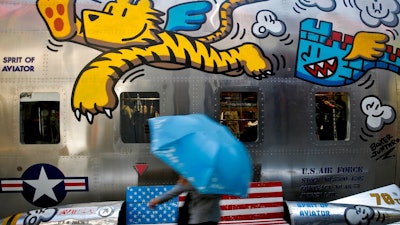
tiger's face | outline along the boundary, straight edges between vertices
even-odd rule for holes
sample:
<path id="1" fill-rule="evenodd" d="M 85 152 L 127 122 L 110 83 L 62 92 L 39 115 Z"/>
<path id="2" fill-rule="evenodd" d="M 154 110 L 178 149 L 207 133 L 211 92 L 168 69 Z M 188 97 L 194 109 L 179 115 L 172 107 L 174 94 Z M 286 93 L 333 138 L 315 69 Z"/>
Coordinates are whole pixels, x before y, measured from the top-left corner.
<path id="1" fill-rule="evenodd" d="M 148 44 L 147 40 L 157 40 L 157 33 L 161 31 L 159 24 L 164 22 L 160 17 L 165 14 L 152 8 L 154 3 L 150 0 L 139 0 L 137 4 L 132 4 L 127 0 L 117 0 L 107 3 L 103 11 L 85 10 L 82 11 L 82 30 L 87 43 L 103 47 L 114 48 L 133 45 L 139 46 Z"/>

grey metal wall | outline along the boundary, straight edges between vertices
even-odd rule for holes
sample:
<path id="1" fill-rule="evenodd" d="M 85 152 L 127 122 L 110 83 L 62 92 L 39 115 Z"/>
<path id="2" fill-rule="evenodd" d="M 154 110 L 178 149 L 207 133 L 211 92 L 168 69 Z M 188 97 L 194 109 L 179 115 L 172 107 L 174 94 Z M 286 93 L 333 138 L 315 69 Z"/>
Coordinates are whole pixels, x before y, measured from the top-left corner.
<path id="1" fill-rule="evenodd" d="M 366 118 L 360 108 L 361 101 L 367 96 L 377 96 L 383 104 L 394 108 L 398 113 L 399 105 L 398 74 L 382 69 L 370 70 L 374 84 L 371 88 L 360 85 L 369 78 L 365 76 L 354 84 L 338 87 L 328 87 L 310 83 L 295 77 L 300 22 L 307 17 L 332 22 L 335 30 L 354 35 L 359 31 L 381 32 L 390 35 L 389 44 L 398 48 L 398 35 L 392 35 L 391 31 L 398 30 L 399 26 L 384 26 L 369 27 L 360 19 L 360 11 L 353 1 L 325 1 L 337 5 L 333 11 L 323 7 L 323 3 L 308 5 L 302 1 L 276 1 L 271 0 L 238 9 L 235 15 L 236 27 L 243 38 L 235 38 L 233 34 L 214 46 L 221 48 L 231 47 L 246 42 L 256 42 L 275 65 L 275 75 L 263 80 L 256 80 L 246 76 L 232 77 L 207 73 L 193 69 L 175 70 L 164 70 L 143 66 L 145 76 L 136 79 L 132 82 L 122 82 L 130 73 L 121 78 L 115 89 L 118 96 L 124 92 L 158 92 L 160 96 L 160 115 L 204 113 L 219 120 L 219 96 L 220 90 L 237 91 L 257 91 L 259 100 L 259 136 L 256 142 L 246 143 L 256 168 L 256 178 L 262 181 L 273 180 L 282 180 L 285 200 L 328 201 L 392 183 L 399 183 L 399 149 L 396 142 L 390 158 L 377 160 L 373 156 L 371 144 L 385 142 L 385 137 L 395 141 L 400 137 L 397 119 L 377 132 L 365 132 Z M 121 141 L 120 107 L 114 110 L 112 120 L 103 115 L 96 116 L 93 124 L 77 120 L 71 109 L 71 93 L 76 77 L 84 66 L 100 53 L 96 50 L 69 42 L 49 44 L 51 38 L 45 25 L 37 11 L 34 1 L 1 1 L 0 6 L 0 57 L 34 57 L 34 62 L 2 63 L 0 67 L 26 65 L 35 67 L 33 72 L 0 71 L 0 179 L 20 179 L 25 170 L 35 164 L 46 163 L 56 166 L 68 177 L 87 177 L 89 190 L 85 192 L 68 192 L 62 204 L 81 202 L 125 199 L 125 187 L 132 185 L 170 184 L 175 182 L 177 175 L 149 153 L 149 143 L 125 143 Z M 55 92 L 60 94 L 60 144 L 20 144 L 20 94 L 25 92 Z M 315 134 L 315 94 L 320 92 L 344 92 L 349 94 L 349 139 L 345 141 L 319 141 Z M 264 38 L 250 35 L 254 13 L 262 9 L 271 11 L 287 26 L 284 34 L 270 35 Z M 0 210 L 0 218 L 17 212 L 37 208 L 21 196 L 21 191 L 11 192 L 1 191 L 0 198 L 3 206 Z M 77 10 L 84 8 L 101 9 L 105 2 L 99 4 L 87 1 L 77 1 Z M 169 7 L 182 1 L 167 2 L 155 1 L 155 6 L 164 11 Z M 215 21 L 206 23 L 202 29 L 195 32 L 202 34 L 216 28 Z M 141 174 L 134 168 L 137 163 L 144 163 L 148 168 Z M 213 21 L 216 8 L 208 15 Z M 57 51 L 49 51 L 46 46 L 52 47 Z M 384 5 L 393 1 L 380 2 Z"/>

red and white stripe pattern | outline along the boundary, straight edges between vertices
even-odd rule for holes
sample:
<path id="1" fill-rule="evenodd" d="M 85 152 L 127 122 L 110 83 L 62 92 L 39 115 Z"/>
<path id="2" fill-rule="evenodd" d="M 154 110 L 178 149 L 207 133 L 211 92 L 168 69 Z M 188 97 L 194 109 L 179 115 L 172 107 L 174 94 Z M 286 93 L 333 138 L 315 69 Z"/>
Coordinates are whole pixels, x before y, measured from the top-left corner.
<path id="1" fill-rule="evenodd" d="M 88 179 L 86 178 L 66 178 L 68 179 L 64 179 L 65 190 L 68 191 L 88 191 Z"/>
<path id="2" fill-rule="evenodd" d="M 249 192 L 247 198 L 242 198 L 223 195 L 220 203 L 221 207 L 221 222 L 218 224 L 229 224 L 268 225 L 283 224 L 290 225 L 282 218 L 284 217 L 283 198 L 282 186 L 281 182 L 277 182 L 254 182 L 250 184 Z M 183 205 L 184 197 L 180 195 L 179 201 Z"/>
<path id="3" fill-rule="evenodd" d="M 219 225 L 258 225 L 290 225 L 282 218 L 276 218 L 274 219 L 269 219 L 251 220 L 247 220 L 229 221 L 223 221 L 219 222 Z"/>
<path id="4" fill-rule="evenodd" d="M 1 191 L 4 192 L 19 192 L 23 191 L 23 181 L 21 180 L 16 180 L 10 179 L 8 180 L 1 180 Z"/>
<path id="5" fill-rule="evenodd" d="M 67 178 L 65 179 L 64 180 L 65 190 L 68 191 L 88 191 L 88 179 L 86 178 Z M 0 184 L 1 184 L 0 188 L 0 192 L 23 192 L 23 184 L 24 180 L 16 179 L 3 179 L 5 180 L 0 180 Z"/>

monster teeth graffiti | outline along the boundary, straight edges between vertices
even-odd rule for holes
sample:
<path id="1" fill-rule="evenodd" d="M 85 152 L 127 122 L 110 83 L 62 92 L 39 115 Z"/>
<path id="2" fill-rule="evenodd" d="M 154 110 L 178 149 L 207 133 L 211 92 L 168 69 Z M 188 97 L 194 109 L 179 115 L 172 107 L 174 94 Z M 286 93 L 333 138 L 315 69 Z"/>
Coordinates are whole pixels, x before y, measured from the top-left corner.
<path id="1" fill-rule="evenodd" d="M 312 75 L 317 78 L 326 78 L 330 77 L 335 73 L 337 69 L 338 61 L 336 57 L 314 63 L 308 64 L 304 66 L 306 71 L 310 73 Z"/>

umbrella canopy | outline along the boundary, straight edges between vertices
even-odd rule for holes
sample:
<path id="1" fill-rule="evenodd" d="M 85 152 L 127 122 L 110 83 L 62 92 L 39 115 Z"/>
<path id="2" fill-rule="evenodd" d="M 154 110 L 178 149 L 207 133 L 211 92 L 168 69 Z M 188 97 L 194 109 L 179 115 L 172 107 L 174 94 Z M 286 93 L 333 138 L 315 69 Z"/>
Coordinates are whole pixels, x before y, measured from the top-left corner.
<path id="1" fill-rule="evenodd" d="M 250 157 L 245 147 L 232 133 L 227 127 L 218 123 L 205 115 L 199 114 L 192 114 L 188 115 L 164 116 L 149 119 L 151 143 L 151 152 L 181 175 L 185 177 L 200 193 L 207 194 L 226 194 L 244 197 L 247 195 L 248 185 L 252 178 L 252 165 Z"/>

